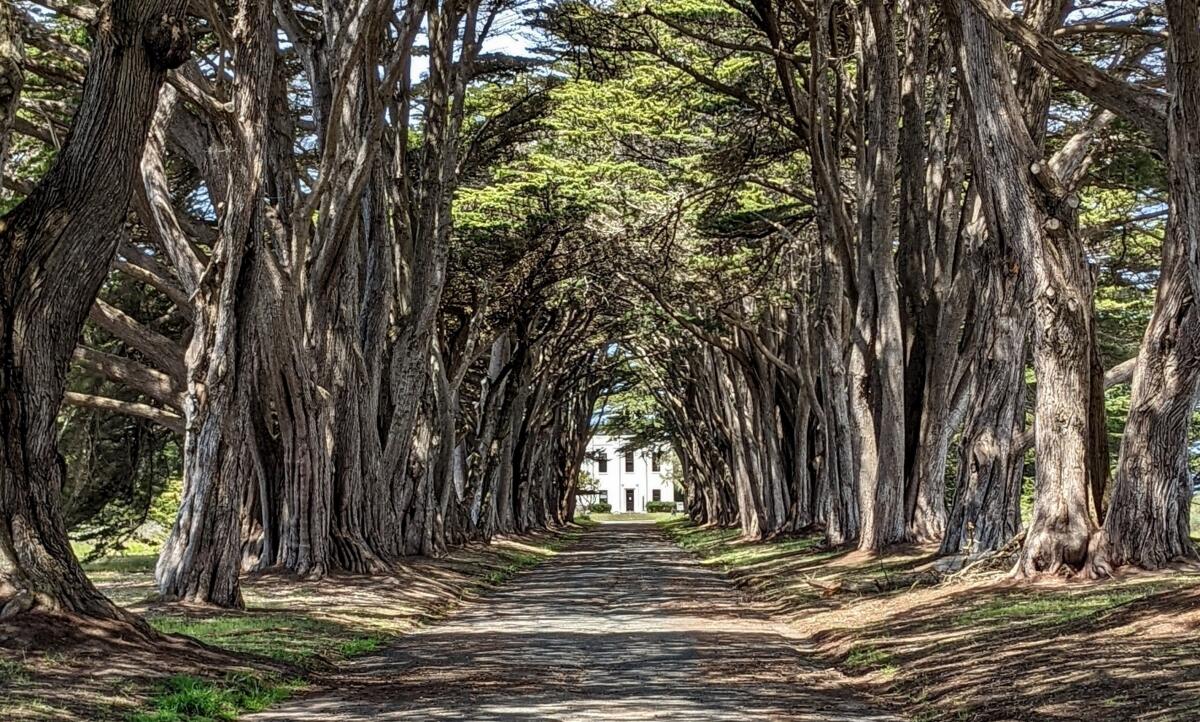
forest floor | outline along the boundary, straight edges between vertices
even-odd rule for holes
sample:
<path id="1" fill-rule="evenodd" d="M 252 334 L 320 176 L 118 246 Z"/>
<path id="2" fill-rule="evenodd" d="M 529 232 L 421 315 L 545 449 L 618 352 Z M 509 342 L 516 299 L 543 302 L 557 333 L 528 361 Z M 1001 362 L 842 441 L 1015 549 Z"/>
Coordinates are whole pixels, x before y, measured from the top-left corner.
<path id="1" fill-rule="evenodd" d="M 899 706 L 915 721 L 1087 720 L 1091 722 L 1200 719 L 1200 571 L 1186 570 L 1162 574 L 1131 574 L 1100 582 L 1052 580 L 1031 585 L 1010 583 L 1002 571 L 952 582 L 921 573 L 932 566 L 935 550 L 913 548 L 878 557 L 840 549 L 823 548 L 818 537 L 799 537 L 759 543 L 742 542 L 736 529 L 704 529 L 679 519 L 661 525 L 679 545 L 698 554 L 706 566 L 723 571 L 741 588 L 795 630 L 824 661 Z"/>
<path id="2" fill-rule="evenodd" d="M 206 649 L 173 635 L 168 643 L 150 644 L 130 637 L 125 629 L 72 625 L 62 618 L 24 615 L 0 627 L 0 720 L 48 722 L 183 722 L 193 720 L 228 720 L 269 706 L 308 687 L 319 686 L 347 659 L 372 653 L 399 636 L 437 620 L 471 600 L 507 582 L 515 574 L 550 559 L 582 537 L 583 527 L 573 526 L 558 532 L 499 539 L 491 546 L 471 545 L 438 559 L 414 558 L 390 576 L 335 576 L 319 581 L 305 581 L 275 574 L 252 574 L 242 582 L 246 611 L 228 611 L 154 602 L 153 555 L 120 556 L 87 565 L 90 577 L 113 600 L 141 614 L 161 633 L 192 636 L 210 646 Z"/>
<path id="3" fill-rule="evenodd" d="M 404 720 L 461 720 L 495 722 L 684 720 L 688 722 L 782 720 L 814 722 L 900 722 L 901 718 L 886 710 L 827 665 L 814 660 L 813 650 L 795 631 L 768 616 L 763 606 L 749 602 L 722 574 L 671 543 L 653 523 L 603 523 L 568 550 L 464 608 L 442 622 L 398 639 L 392 646 L 345 665 L 324 689 L 300 695 L 249 719 L 261 722 L 352 722 Z"/>

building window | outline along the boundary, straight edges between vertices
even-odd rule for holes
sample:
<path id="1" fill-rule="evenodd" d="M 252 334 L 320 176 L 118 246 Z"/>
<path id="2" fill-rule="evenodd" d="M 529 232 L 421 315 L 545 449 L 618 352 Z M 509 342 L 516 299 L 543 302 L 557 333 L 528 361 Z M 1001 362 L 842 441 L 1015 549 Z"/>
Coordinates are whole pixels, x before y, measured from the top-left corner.
<path id="1" fill-rule="evenodd" d="M 608 494 L 607 490 L 601 490 L 599 493 L 599 501 L 603 503 L 608 503 Z"/>
<path id="2" fill-rule="evenodd" d="M 627 451 L 625 454 L 625 472 L 634 472 L 634 451 Z"/>
<path id="3" fill-rule="evenodd" d="M 657 502 L 661 502 L 661 490 L 655 488 L 652 492 L 652 501 Z"/>
<path id="4" fill-rule="evenodd" d="M 597 472 L 603 474 L 607 473 L 607 456 L 605 453 L 601 452 L 597 459 Z"/>
<path id="5" fill-rule="evenodd" d="M 653 453 L 651 457 L 651 472 L 660 472 L 660 458 L 658 453 Z"/>

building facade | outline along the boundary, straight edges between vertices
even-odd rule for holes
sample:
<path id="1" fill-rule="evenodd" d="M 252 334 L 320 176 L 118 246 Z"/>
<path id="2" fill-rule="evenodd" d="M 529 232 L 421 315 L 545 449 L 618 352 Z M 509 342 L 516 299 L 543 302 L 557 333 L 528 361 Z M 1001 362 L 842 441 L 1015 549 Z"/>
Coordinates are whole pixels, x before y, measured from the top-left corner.
<path id="1" fill-rule="evenodd" d="M 578 494 L 579 507 L 584 510 L 596 501 L 610 504 L 614 513 L 628 513 L 645 512 L 647 502 L 676 502 L 669 455 L 650 450 L 624 451 L 625 438 L 616 436 L 595 435 L 589 443 L 582 470 L 598 482 L 595 492 Z"/>

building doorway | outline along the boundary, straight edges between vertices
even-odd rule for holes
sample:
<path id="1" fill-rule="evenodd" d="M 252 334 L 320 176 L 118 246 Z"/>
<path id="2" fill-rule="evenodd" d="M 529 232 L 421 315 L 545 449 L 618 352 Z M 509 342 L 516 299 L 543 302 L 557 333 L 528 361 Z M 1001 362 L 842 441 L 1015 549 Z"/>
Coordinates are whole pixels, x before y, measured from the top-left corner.
<path id="1" fill-rule="evenodd" d="M 625 489 L 625 512 L 634 512 L 634 489 Z"/>

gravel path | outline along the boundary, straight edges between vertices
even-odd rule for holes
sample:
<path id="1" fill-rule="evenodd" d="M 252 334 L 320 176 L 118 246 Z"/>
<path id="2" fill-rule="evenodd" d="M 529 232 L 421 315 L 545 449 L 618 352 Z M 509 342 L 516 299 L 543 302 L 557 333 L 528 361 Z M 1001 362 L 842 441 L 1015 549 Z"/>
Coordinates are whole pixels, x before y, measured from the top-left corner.
<path id="1" fill-rule="evenodd" d="M 625 720 L 842 720 L 899 721 L 855 694 L 838 674 L 806 661 L 801 642 L 788 628 L 748 605 L 725 579 L 664 539 L 652 524 L 606 524 L 584 536 L 578 544 L 437 625 L 409 635 L 387 650 L 348 665 L 336 688 L 320 691 L 249 719 L 303 721 L 467 720 L 472 722 L 554 720 L 619 722 Z"/>

